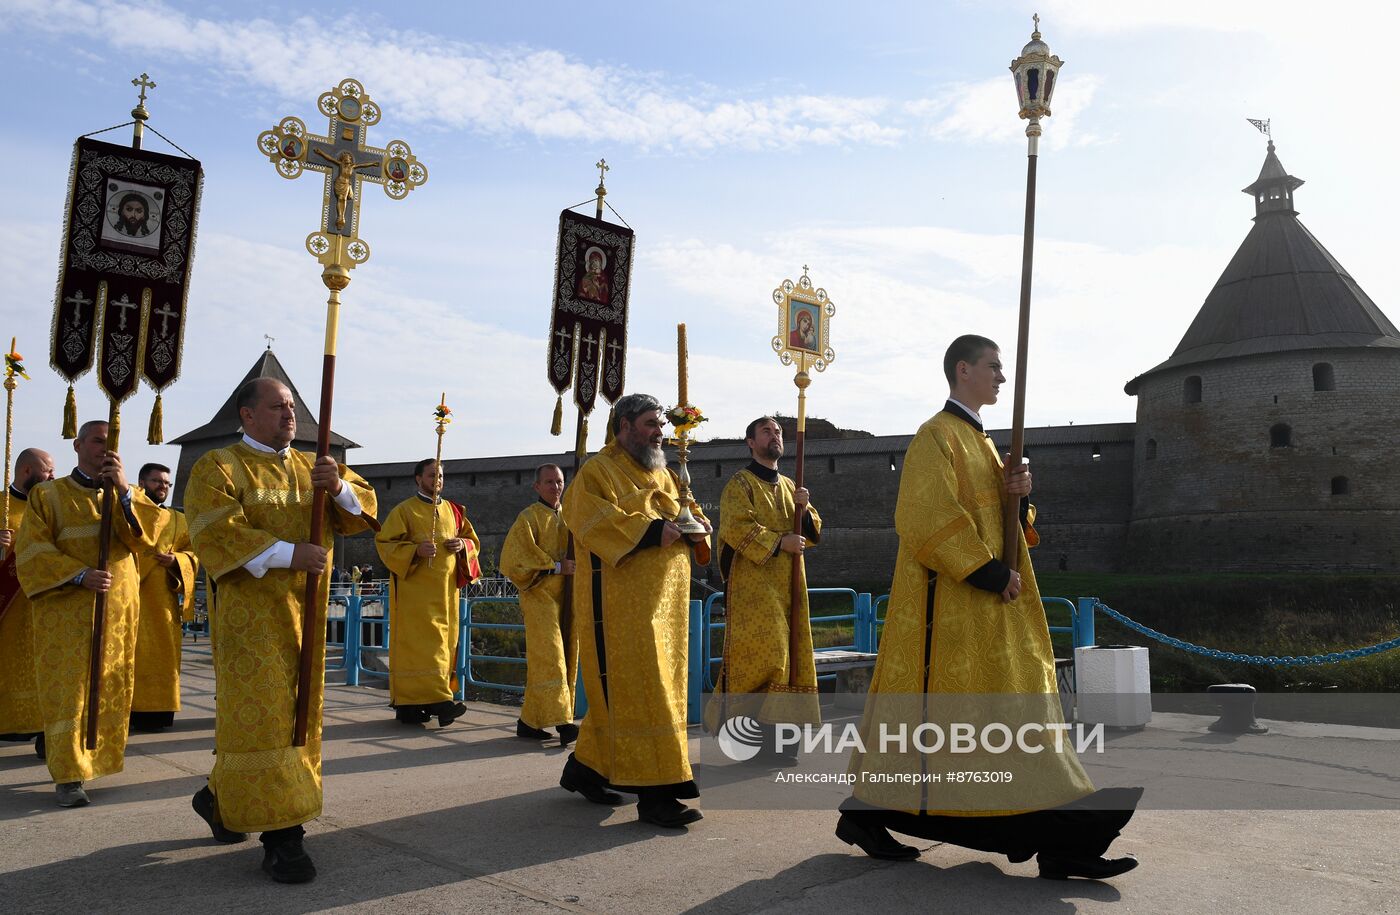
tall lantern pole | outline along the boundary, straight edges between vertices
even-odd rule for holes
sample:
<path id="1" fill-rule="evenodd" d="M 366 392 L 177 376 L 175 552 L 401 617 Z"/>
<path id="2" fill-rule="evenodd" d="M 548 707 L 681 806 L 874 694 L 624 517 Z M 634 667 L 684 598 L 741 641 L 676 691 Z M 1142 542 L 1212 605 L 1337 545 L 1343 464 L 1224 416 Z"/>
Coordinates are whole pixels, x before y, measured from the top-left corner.
<path id="1" fill-rule="evenodd" d="M 1050 103 L 1062 61 L 1051 53 L 1039 30 L 1039 16 L 1035 15 L 1031 39 L 1010 66 L 1014 77 L 1021 118 L 1027 120 L 1028 156 L 1022 267 L 1013 414 L 1012 436 L 1007 467 L 1018 467 L 1024 462 L 1024 424 L 1034 239 L 1036 181 L 1039 139 L 1042 131 L 1039 120 L 1051 116 Z M 1020 508 L 1019 500 L 1007 498 L 1004 507 L 1003 561 L 1015 571 L 1019 565 Z"/>

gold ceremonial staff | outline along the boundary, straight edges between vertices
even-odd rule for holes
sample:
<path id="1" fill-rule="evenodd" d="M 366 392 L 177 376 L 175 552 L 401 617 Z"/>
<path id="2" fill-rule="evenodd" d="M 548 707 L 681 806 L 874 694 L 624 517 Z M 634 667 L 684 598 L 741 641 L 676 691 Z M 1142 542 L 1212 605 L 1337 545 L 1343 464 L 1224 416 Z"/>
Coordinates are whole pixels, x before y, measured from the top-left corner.
<path id="1" fill-rule="evenodd" d="M 5 368 L 3 386 L 6 392 L 6 412 L 3 481 L 4 489 L 3 516 L 0 520 L 0 529 L 8 530 L 10 526 L 10 494 L 14 391 L 17 385 L 16 376 L 29 378 L 23 366 L 22 357 L 17 351 L 16 338 L 12 337 L 12 344 L 5 358 Z M 0 547 L 0 559 L 4 558 L 6 551 Z"/>
<path id="2" fill-rule="evenodd" d="M 806 389 L 810 384 L 809 367 L 823 373 L 836 355 L 829 344 L 830 320 L 836 309 L 824 288 L 814 288 L 804 264 L 802 277 L 795 283 L 789 279 L 773 290 L 772 299 L 778 307 L 778 334 L 770 343 L 784 365 L 797 365 L 794 383 L 798 390 L 794 482 L 797 489 L 804 487 Z M 792 555 L 791 607 L 789 624 L 790 640 L 790 657 L 797 657 L 801 647 L 794 643 L 800 628 L 795 617 L 800 612 L 806 584 L 803 554 L 799 552 Z M 794 533 L 801 535 L 804 510 L 794 512 Z M 789 685 L 795 685 L 797 664 L 789 664 Z"/>
<path id="3" fill-rule="evenodd" d="M 1024 461 L 1024 424 L 1033 254 L 1038 143 L 1041 132 L 1040 119 L 1051 115 L 1049 105 L 1062 61 L 1051 53 L 1038 28 L 1040 18 L 1035 14 L 1033 32 L 1021 55 L 1011 63 L 1020 107 L 1019 117 L 1028 121 L 1025 131 L 1028 141 L 1028 157 L 1022 266 L 1011 445 L 1006 468 L 1019 468 Z M 1020 513 L 1019 499 L 1008 498 L 1003 507 L 1003 562 L 1014 571 L 1018 571 L 1019 561 Z"/>
<path id="4" fill-rule="evenodd" d="M 434 413 L 436 426 L 437 445 L 435 459 L 434 506 L 430 535 L 430 540 L 436 547 L 438 530 L 438 509 L 442 501 L 441 493 L 445 482 L 445 477 L 441 465 L 441 458 L 445 426 L 451 422 L 451 410 L 445 404 L 445 390 Z M 435 556 L 429 558 L 429 568 L 433 567 Z"/>
<path id="5" fill-rule="evenodd" d="M 317 447 L 317 459 L 329 455 L 329 449 L 340 295 L 350 282 L 350 270 L 368 260 L 371 247 L 358 236 L 360 192 L 364 180 L 382 185 L 390 199 L 401 199 L 427 181 L 428 171 L 403 140 L 394 140 L 381 149 L 364 145 L 368 128 L 380 122 L 381 110 L 356 79 L 347 78 L 318 98 L 318 110 L 330 120 L 327 137 L 308 133 L 305 123 L 296 117 L 284 117 L 272 130 L 261 132 L 256 145 L 284 178 L 295 179 L 308 169 L 325 173 L 321 229 L 306 236 L 305 247 L 323 265 L 322 280 L 328 290 L 327 311 Z M 321 577 L 308 575 L 303 610 L 293 746 L 306 745 L 314 646 L 325 637 L 324 606 L 317 606 Z M 313 500 L 309 542 L 321 544 L 327 490 L 317 488 Z M 378 520 L 366 514 L 368 525 L 378 531 Z"/>

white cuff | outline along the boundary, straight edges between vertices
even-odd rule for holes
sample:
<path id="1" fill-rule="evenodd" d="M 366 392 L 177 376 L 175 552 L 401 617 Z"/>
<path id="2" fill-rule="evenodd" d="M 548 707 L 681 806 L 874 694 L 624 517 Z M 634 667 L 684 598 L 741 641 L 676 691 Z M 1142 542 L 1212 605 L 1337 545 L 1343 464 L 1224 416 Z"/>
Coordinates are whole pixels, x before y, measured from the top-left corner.
<path id="1" fill-rule="evenodd" d="M 279 541 L 245 564 L 244 568 L 255 578 L 262 578 L 269 569 L 281 569 L 290 568 L 293 556 L 294 546 L 291 542 Z"/>
<path id="2" fill-rule="evenodd" d="M 362 509 L 354 488 L 346 481 L 342 480 L 342 485 L 340 493 L 333 497 L 336 504 L 351 515 L 358 515 L 362 513 Z"/>

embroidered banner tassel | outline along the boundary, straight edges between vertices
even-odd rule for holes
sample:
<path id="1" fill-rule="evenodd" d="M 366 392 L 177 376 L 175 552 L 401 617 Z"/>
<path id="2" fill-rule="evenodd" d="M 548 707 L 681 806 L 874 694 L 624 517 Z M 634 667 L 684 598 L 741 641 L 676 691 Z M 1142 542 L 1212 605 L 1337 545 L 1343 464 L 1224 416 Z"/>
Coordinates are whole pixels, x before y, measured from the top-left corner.
<path id="1" fill-rule="evenodd" d="M 550 429 L 551 436 L 560 436 L 562 429 L 562 395 L 557 396 Z"/>
<path id="2" fill-rule="evenodd" d="M 162 398 L 160 392 L 157 392 L 149 422 L 148 433 L 148 444 L 153 445 L 163 444 L 163 421 Z"/>
<path id="3" fill-rule="evenodd" d="M 62 432 L 61 434 L 64 439 L 77 439 L 77 413 L 74 387 L 70 384 L 68 388 L 64 408 Z"/>

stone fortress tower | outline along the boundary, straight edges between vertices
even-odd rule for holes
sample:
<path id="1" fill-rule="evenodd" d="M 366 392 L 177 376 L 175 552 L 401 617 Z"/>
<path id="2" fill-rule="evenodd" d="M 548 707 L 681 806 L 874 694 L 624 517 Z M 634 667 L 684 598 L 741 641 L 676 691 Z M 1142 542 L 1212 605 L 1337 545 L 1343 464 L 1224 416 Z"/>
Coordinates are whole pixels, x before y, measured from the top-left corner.
<path id="1" fill-rule="evenodd" d="M 1400 404 L 1400 333 L 1340 264 L 1299 220 L 1293 194 L 1304 182 L 1286 172 L 1271 141 L 1258 179 L 1243 190 L 1255 200 L 1254 224 L 1170 358 L 1127 383 L 1125 392 L 1137 397 L 1132 508 L 1123 566 L 1132 569 L 1168 571 L 1395 571 L 1400 565 L 1400 465 L 1396 460 L 1397 408 Z"/>

